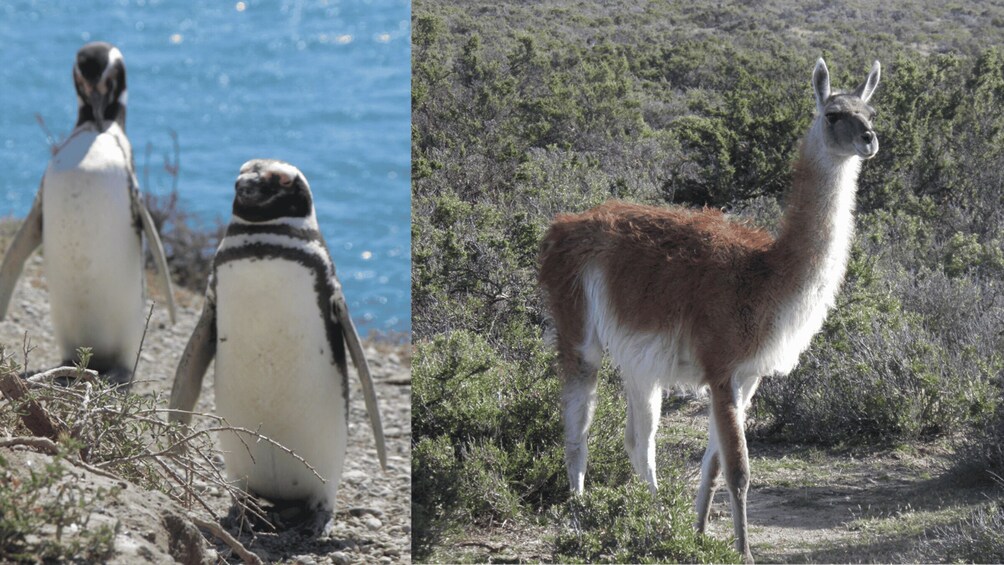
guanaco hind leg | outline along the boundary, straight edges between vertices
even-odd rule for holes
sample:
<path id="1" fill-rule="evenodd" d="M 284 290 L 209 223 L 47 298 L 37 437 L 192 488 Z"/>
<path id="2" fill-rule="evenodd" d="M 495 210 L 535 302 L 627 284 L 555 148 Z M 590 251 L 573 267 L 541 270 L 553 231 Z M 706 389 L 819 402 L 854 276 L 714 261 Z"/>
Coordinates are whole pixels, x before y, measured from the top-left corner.
<path id="1" fill-rule="evenodd" d="M 714 417 L 709 417 L 709 443 L 702 460 L 700 484 L 695 506 L 697 517 L 695 528 L 698 532 L 705 532 L 710 512 L 711 502 L 717 489 L 717 479 L 720 473 L 720 463 L 718 451 L 718 435 Z"/>
<path id="2" fill-rule="evenodd" d="M 575 494 L 583 493 L 588 451 L 588 431 L 592 421 L 597 401 L 597 379 L 598 365 L 590 362 L 578 356 L 575 363 L 568 363 L 576 368 L 564 377 L 562 396 L 563 415 L 565 435 L 565 457 L 570 487 Z"/>

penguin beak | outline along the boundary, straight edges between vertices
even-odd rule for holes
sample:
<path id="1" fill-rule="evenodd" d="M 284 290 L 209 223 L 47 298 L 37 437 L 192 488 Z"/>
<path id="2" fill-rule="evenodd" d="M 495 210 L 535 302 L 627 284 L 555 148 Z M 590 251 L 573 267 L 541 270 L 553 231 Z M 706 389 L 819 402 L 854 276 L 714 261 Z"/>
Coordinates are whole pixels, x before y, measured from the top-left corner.
<path id="1" fill-rule="evenodd" d="M 104 112 L 108 105 L 108 96 L 101 93 L 97 88 L 92 88 L 90 95 L 90 103 L 96 124 L 99 132 L 104 130 Z"/>

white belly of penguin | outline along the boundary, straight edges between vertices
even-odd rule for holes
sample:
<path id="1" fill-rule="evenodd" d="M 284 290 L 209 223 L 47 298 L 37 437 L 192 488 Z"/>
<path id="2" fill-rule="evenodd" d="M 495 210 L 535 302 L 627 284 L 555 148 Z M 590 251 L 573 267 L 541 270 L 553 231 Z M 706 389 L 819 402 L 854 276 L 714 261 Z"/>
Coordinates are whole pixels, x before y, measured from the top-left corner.
<path id="1" fill-rule="evenodd" d="M 247 259 L 227 262 L 216 269 L 217 320 L 217 347 L 215 377 L 216 411 L 230 425 L 256 430 L 300 456 L 327 482 L 323 484 L 305 464 L 270 443 L 246 437 L 243 443 L 234 433 L 221 433 L 220 440 L 229 477 L 246 485 L 249 490 L 268 498 L 283 500 L 305 499 L 332 509 L 344 461 L 347 434 L 342 379 L 331 350 L 316 293 L 314 273 L 295 261 L 274 258 L 255 260 Z"/>
<path id="2" fill-rule="evenodd" d="M 128 163 L 122 150 L 111 135 L 88 131 L 79 133 L 52 159 L 44 177 L 43 190 L 43 243 L 44 267 L 56 337 L 65 358 L 73 358 L 78 347 L 91 347 L 96 358 L 109 358 L 130 369 L 138 351 L 143 329 L 143 262 L 141 242 L 134 226 L 130 197 Z"/>

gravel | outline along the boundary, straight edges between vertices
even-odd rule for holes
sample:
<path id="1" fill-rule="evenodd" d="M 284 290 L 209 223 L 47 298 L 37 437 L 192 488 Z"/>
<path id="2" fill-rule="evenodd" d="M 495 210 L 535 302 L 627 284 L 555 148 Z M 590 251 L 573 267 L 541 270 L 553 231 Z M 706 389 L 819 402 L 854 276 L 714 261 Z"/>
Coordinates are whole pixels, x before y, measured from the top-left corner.
<path id="1" fill-rule="evenodd" d="M 240 538 L 246 547 L 267 561 L 326 564 L 345 563 L 393 563 L 410 562 L 411 517 L 410 512 L 411 469 L 410 446 L 411 426 L 410 347 L 367 340 L 366 347 L 370 360 L 387 438 L 388 468 L 383 472 L 379 464 L 358 381 L 353 377 L 348 450 L 345 470 L 336 505 L 336 525 L 330 538 L 318 538 L 293 530 L 262 532 Z M 45 280 L 41 272 L 41 256 L 37 253 L 28 262 L 15 290 L 6 319 L 0 323 L 0 343 L 19 360 L 26 360 L 29 371 L 45 370 L 60 364 L 60 356 L 53 338 Z M 166 408 L 177 363 L 201 310 L 203 295 L 176 288 L 178 323 L 170 325 L 166 310 L 158 303 L 154 306 L 132 390 L 137 394 L 154 395 Z M 213 367 L 209 368 L 196 411 L 213 412 Z M 206 492 L 217 513 L 225 515 L 231 502 L 217 488 Z M 158 301 L 158 281 L 148 272 L 148 298 Z M 122 524 L 124 531 L 144 532 L 150 528 L 144 524 Z M 221 557 L 234 561 L 227 546 L 216 544 L 215 549 Z M 10 227 L 5 225 L 0 244 L 4 250 L 9 241 Z M 121 521 L 130 519 L 124 514 L 115 518 Z"/>

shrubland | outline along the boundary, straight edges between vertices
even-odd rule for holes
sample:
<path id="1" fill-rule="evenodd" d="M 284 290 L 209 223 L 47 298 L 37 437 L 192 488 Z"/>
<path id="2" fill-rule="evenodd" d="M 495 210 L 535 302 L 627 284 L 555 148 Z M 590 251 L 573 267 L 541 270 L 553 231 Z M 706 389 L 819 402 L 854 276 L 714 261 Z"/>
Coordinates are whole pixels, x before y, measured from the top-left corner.
<path id="1" fill-rule="evenodd" d="M 460 8 L 437 0 L 422 0 L 413 11 L 413 147 L 414 481 L 415 557 L 420 561 L 446 532 L 509 520 L 555 524 L 587 535 L 584 524 L 603 520 L 599 501 L 568 502 L 554 356 L 545 337 L 548 323 L 536 282 L 536 245 L 557 213 L 582 211 L 614 197 L 654 205 L 712 206 L 773 231 L 784 203 L 795 147 L 815 110 L 809 80 L 816 57 L 825 57 L 835 88 L 854 88 L 875 58 L 882 61 L 882 81 L 871 103 L 878 111 L 879 154 L 862 166 L 852 257 L 837 306 L 791 376 L 766 378 L 753 402 L 751 435 L 755 440 L 809 443 L 825 446 L 884 446 L 906 442 L 946 441 L 979 478 L 1004 474 L 999 438 L 1004 425 L 1004 114 L 1004 52 L 988 39 L 1001 38 L 1004 10 L 985 2 L 949 6 L 896 2 L 883 7 L 853 3 L 809 8 L 780 0 L 733 6 L 623 0 L 598 5 L 558 1 L 541 5 L 473 3 Z M 636 496 L 622 442 L 624 409 L 616 373 L 606 366 L 601 377 L 599 409 L 592 429 L 588 488 L 631 501 Z M 625 558 L 612 544 L 576 557 L 563 553 L 565 533 L 552 540 L 556 560 Z M 690 524 L 690 501 L 664 503 L 666 520 Z M 674 560 L 721 560 L 723 553 L 675 554 Z M 993 523 L 984 516 L 960 528 Z M 563 514 L 579 507 L 577 520 Z"/>

